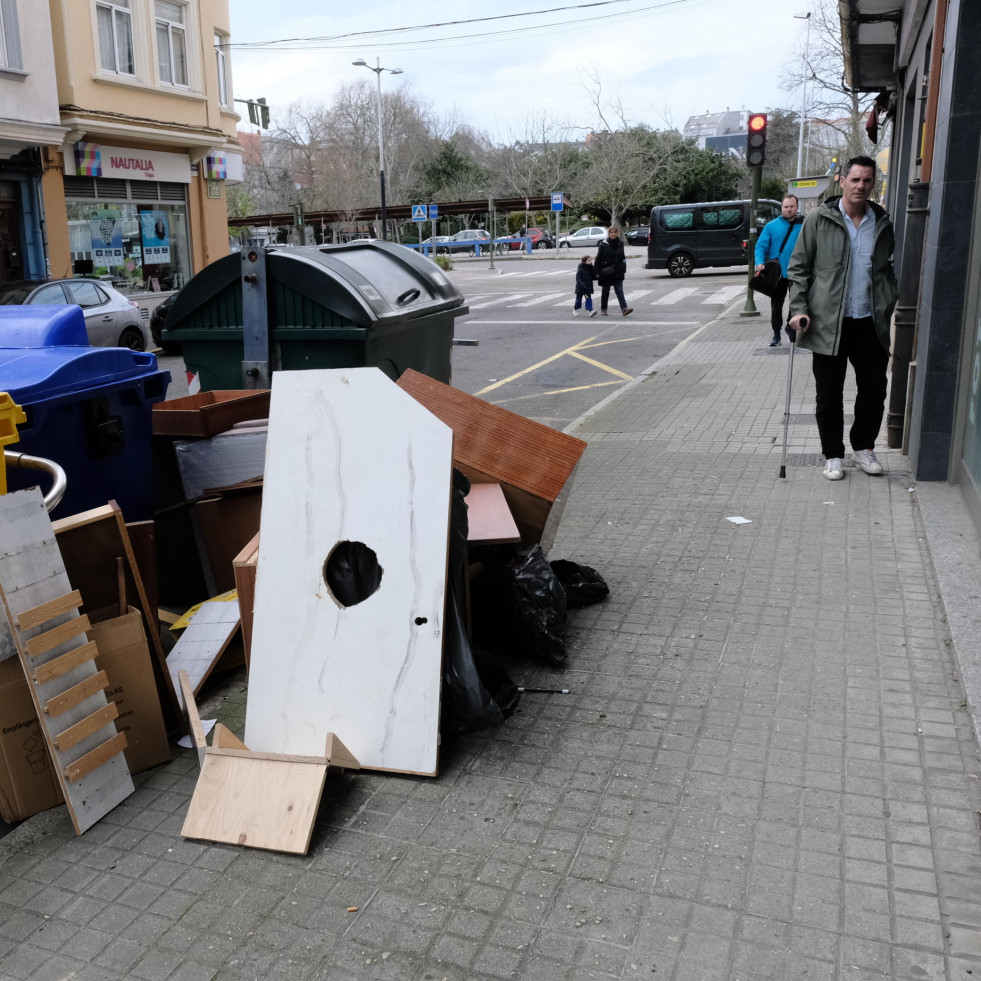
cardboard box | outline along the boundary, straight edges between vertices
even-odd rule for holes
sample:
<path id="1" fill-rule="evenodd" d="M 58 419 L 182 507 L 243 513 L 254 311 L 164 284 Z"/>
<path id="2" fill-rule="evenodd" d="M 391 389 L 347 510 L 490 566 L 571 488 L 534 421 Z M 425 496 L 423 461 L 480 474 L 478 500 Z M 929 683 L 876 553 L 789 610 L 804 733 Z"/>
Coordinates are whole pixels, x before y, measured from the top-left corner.
<path id="1" fill-rule="evenodd" d="M 125 733 L 127 738 L 126 759 L 130 772 L 134 774 L 170 760 L 171 755 L 161 707 L 140 611 L 130 606 L 124 616 L 116 616 L 117 606 L 89 614 L 92 625 L 88 633 L 97 646 L 99 653 L 95 660 L 96 668 L 105 671 L 109 681 L 105 697 L 116 704 L 119 713 L 115 723 L 117 731 Z"/>
<path id="2" fill-rule="evenodd" d="M 63 797 L 49 756 L 37 713 L 19 657 L 15 656 L 0 662 L 0 818 L 9 823 L 23 820 L 63 802 Z"/>

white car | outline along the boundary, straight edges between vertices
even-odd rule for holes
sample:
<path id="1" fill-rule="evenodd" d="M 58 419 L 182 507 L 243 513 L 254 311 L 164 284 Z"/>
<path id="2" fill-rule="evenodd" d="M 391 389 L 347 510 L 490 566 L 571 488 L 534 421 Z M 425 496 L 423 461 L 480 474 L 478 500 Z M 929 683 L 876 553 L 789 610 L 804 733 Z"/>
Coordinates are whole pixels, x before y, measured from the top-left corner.
<path id="1" fill-rule="evenodd" d="M 585 248 L 597 246 L 607 235 L 607 229 L 596 226 L 582 228 L 560 239 L 559 247 L 577 248 L 581 247 Z"/>
<path id="2" fill-rule="evenodd" d="M 21 281 L 0 286 L 0 305 L 65 305 L 76 304 L 82 308 L 89 342 L 92 346 L 125 347 L 137 351 L 147 351 L 151 340 L 148 324 L 144 322 L 138 302 L 128 299 L 108 283 L 90 278 L 77 277 L 44 282 Z"/>

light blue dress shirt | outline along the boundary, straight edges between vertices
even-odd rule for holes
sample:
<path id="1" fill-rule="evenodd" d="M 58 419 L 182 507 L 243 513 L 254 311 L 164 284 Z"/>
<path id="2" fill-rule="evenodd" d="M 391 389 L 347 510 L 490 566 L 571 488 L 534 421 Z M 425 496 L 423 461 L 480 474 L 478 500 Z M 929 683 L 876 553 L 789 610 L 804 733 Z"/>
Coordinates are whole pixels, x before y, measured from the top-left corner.
<path id="1" fill-rule="evenodd" d="M 871 317 L 873 313 L 871 298 L 871 275 L 875 233 L 875 219 L 873 211 L 867 202 L 865 213 L 857 228 L 843 207 L 843 200 L 839 200 L 838 206 L 849 234 L 852 258 L 847 286 L 844 316 L 857 319 Z"/>

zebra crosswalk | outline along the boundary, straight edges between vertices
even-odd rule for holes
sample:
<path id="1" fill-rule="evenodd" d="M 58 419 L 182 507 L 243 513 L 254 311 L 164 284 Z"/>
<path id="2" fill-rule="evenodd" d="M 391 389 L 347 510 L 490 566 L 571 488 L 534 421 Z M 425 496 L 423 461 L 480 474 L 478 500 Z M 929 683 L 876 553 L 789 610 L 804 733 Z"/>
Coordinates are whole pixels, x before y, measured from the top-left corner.
<path id="1" fill-rule="evenodd" d="M 648 300 L 655 291 L 651 289 L 631 290 L 627 283 L 626 291 L 628 302 L 637 309 L 644 307 L 673 307 L 689 298 L 703 305 L 727 305 L 746 289 L 745 284 L 739 283 L 708 290 L 695 286 L 676 288 L 667 293 Z M 475 312 L 492 307 L 527 308 L 548 305 L 554 307 L 571 306 L 574 301 L 574 293 L 572 289 L 557 291 L 526 290 L 507 293 L 481 293 L 470 295 L 467 300 L 470 311 Z M 533 273 L 510 274 L 513 278 L 542 275 L 537 272 Z M 598 289 L 594 295 L 594 304 L 598 301 Z"/>

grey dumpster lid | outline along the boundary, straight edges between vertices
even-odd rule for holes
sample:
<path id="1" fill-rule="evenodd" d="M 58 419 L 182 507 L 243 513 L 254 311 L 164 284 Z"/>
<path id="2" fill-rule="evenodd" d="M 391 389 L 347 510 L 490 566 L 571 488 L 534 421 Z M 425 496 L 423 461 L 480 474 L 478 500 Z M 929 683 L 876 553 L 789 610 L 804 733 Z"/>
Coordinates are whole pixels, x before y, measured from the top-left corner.
<path id="1" fill-rule="evenodd" d="M 380 242 L 318 247 L 275 247 L 267 250 L 266 273 L 270 304 L 278 304 L 274 297 L 293 291 L 362 328 L 395 324 L 446 311 L 455 317 L 467 313 L 464 299 L 438 266 L 406 247 Z M 219 302 L 219 319 L 241 317 L 241 303 L 229 305 L 220 302 L 231 291 L 241 292 L 242 267 L 240 254 L 234 253 L 213 262 L 195 275 L 177 296 L 167 319 L 167 332 L 175 332 L 186 326 L 188 318 L 214 300 Z M 287 303 L 273 316 L 272 327 L 280 315 L 295 315 L 296 305 Z M 209 326 L 242 326 L 227 321 Z"/>

